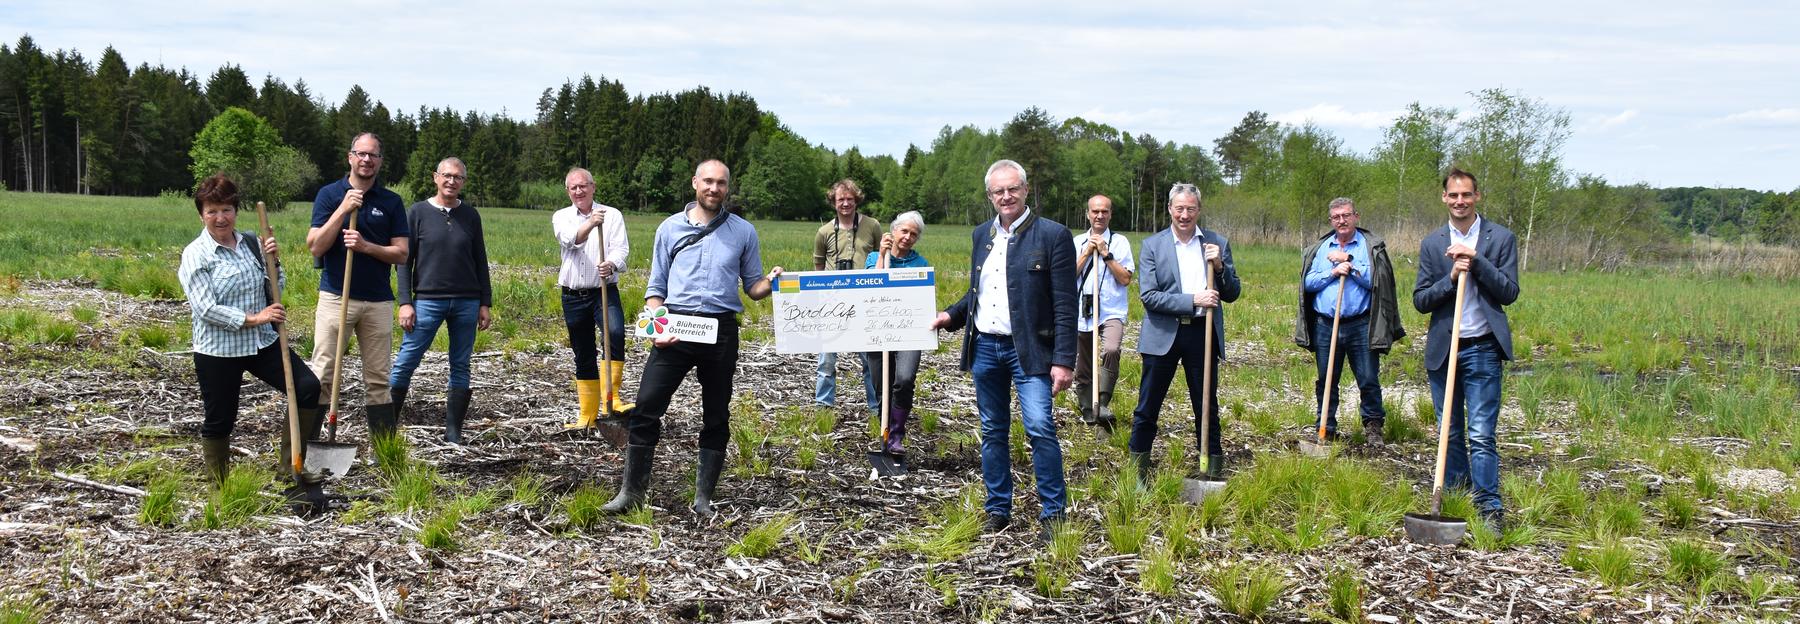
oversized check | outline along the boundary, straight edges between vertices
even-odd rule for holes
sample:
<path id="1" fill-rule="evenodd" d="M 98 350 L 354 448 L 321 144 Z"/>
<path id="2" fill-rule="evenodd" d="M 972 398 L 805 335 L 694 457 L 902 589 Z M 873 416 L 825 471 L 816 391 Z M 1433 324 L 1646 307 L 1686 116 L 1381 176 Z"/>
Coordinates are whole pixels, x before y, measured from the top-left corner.
<path id="1" fill-rule="evenodd" d="M 932 267 L 877 270 L 785 273 L 780 276 L 774 296 L 774 328 L 777 353 L 792 353 L 934 350 L 938 347 L 938 336 L 931 326 L 937 315 L 935 277 Z"/>

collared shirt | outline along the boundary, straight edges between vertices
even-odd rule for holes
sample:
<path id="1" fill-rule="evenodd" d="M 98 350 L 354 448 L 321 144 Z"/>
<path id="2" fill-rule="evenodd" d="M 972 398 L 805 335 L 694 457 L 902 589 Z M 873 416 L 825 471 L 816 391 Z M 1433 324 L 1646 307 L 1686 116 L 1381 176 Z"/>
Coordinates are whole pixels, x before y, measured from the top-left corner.
<path id="1" fill-rule="evenodd" d="M 1459 335 L 1463 337 L 1475 337 L 1490 333 L 1487 317 L 1488 311 L 1492 309 L 1478 287 L 1465 287 L 1465 302 L 1460 327 Z M 1452 245 L 1460 244 L 1472 249 L 1477 249 L 1482 224 L 1482 220 L 1478 214 L 1466 234 L 1459 232 L 1453 224 L 1449 224 L 1449 234 Z M 1472 274 L 1468 279 L 1473 280 Z"/>
<path id="2" fill-rule="evenodd" d="M 1101 255 L 1091 255 L 1088 266 L 1078 267 L 1077 292 L 1084 298 L 1093 295 L 1093 285 L 1089 282 L 1097 265 L 1101 274 L 1100 285 L 1100 314 L 1102 322 L 1114 319 L 1125 319 L 1129 309 L 1128 286 L 1117 281 Z M 1102 235 L 1115 260 L 1129 272 L 1135 272 L 1135 262 L 1129 240 L 1109 229 Z M 1091 230 L 1072 236 L 1077 259 L 1086 244 Z M 1091 314 L 1078 314 L 1078 331 L 1085 332 L 1093 331 Z"/>
<path id="3" fill-rule="evenodd" d="M 393 238 L 411 238 L 405 202 L 378 181 L 363 194 L 363 202 L 357 213 L 357 229 L 365 243 L 383 246 L 393 245 Z M 351 264 L 353 270 L 350 299 L 364 301 L 391 301 L 395 299 L 392 287 L 392 265 L 365 254 L 357 253 Z M 345 252 L 341 232 L 324 234 L 333 237 L 332 245 L 320 258 L 321 266 L 319 291 L 342 295 Z M 311 227 L 321 227 L 328 221 L 352 186 L 347 177 L 322 187 L 315 198 Z M 341 225 L 348 227 L 348 216 Z"/>
<path id="4" fill-rule="evenodd" d="M 978 271 L 980 293 L 975 322 L 976 330 L 985 333 L 999 335 L 1011 335 L 1010 309 L 1006 278 L 1006 264 L 1009 242 L 1017 227 L 1030 217 L 1031 212 L 1028 206 L 1018 218 L 1013 221 L 1010 227 L 1002 226 L 997 215 L 992 230 L 991 248 L 983 266 Z"/>
<path id="5" fill-rule="evenodd" d="M 628 240 L 620 211 L 604 204 L 594 203 L 590 211 L 583 213 L 574 205 L 560 209 L 553 216 L 553 229 L 561 251 L 561 265 L 558 278 L 559 286 L 575 289 L 599 288 L 600 282 L 597 266 L 600 261 L 599 245 L 604 241 L 606 250 L 605 260 L 614 266 L 614 274 L 608 283 L 617 285 L 621 271 L 625 268 L 629 250 Z M 573 242 L 580 227 L 596 209 L 605 211 L 604 222 L 597 235 L 591 231 L 585 241 L 578 245 Z"/>
<path id="6" fill-rule="evenodd" d="M 877 219 L 857 213 L 854 218 L 852 227 L 846 228 L 840 226 L 835 216 L 820 227 L 815 234 L 815 247 L 813 258 L 816 265 L 822 265 L 825 270 L 835 270 L 837 261 L 847 261 L 853 263 L 878 248 L 882 232 L 882 225 Z"/>
<path id="7" fill-rule="evenodd" d="M 689 222 L 688 213 L 696 204 L 690 201 L 683 210 L 671 215 L 658 226 L 654 243 L 650 276 L 644 297 L 663 297 L 665 306 L 674 311 L 710 314 L 743 312 L 743 304 L 737 291 L 748 293 L 751 287 L 764 278 L 756 229 L 748 221 L 729 213 L 722 213 L 714 218 L 727 219 L 714 232 L 671 257 L 675 245 L 692 234 L 699 233 L 706 225 Z"/>
<path id="8" fill-rule="evenodd" d="M 1349 244 L 1341 244 L 1335 234 L 1329 237 L 1316 251 L 1304 283 L 1305 291 L 1313 294 L 1313 312 L 1330 317 L 1336 312 L 1339 279 L 1330 273 L 1336 265 L 1327 258 L 1334 251 L 1340 251 L 1350 255 L 1353 269 L 1345 282 L 1341 316 L 1350 317 L 1365 313 L 1368 309 L 1372 284 L 1370 280 L 1371 261 L 1364 235 L 1358 230 Z"/>
<path id="9" fill-rule="evenodd" d="M 194 352 L 217 357 L 239 357 L 253 355 L 277 339 L 274 327 L 269 324 L 246 328 L 243 324 L 247 316 L 267 306 L 267 276 L 258 259 L 260 251 L 243 242 L 244 233 L 237 233 L 238 243 L 233 247 L 222 246 L 203 229 L 199 236 L 183 249 L 178 275 L 192 312 L 192 336 Z"/>
<path id="10" fill-rule="evenodd" d="M 1197 294 L 1210 289 L 1210 269 L 1205 257 L 1203 232 L 1196 227 L 1195 234 L 1187 243 L 1183 243 L 1179 236 L 1173 236 L 1177 261 L 1181 277 L 1182 292 L 1189 294 Z M 1195 305 L 1193 315 L 1200 316 L 1204 314 L 1205 309 Z"/>

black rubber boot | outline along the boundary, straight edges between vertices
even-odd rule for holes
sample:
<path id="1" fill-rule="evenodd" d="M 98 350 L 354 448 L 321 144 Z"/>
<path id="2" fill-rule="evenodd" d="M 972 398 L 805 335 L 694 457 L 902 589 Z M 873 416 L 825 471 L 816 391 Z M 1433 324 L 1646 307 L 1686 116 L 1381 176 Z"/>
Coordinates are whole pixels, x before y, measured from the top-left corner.
<path id="1" fill-rule="evenodd" d="M 223 483 L 229 472 L 230 455 L 229 438 L 201 438 L 201 448 L 206 478 L 216 487 Z"/>
<path id="2" fill-rule="evenodd" d="M 615 515 L 627 513 L 645 504 L 655 446 L 628 445 L 626 449 L 620 490 L 613 500 L 604 505 L 601 510 L 604 514 Z"/>
<path id="3" fill-rule="evenodd" d="M 319 408 L 301 408 L 297 410 L 297 418 L 302 442 L 301 453 L 303 461 L 305 454 L 305 441 L 316 440 L 322 428 L 323 418 Z M 278 436 L 277 445 L 278 453 L 274 467 L 276 474 L 291 474 L 294 470 L 291 463 L 291 439 L 285 426 Z M 314 483 L 320 481 L 322 477 L 309 473 L 303 473 L 298 475 L 304 483 Z"/>
<path id="4" fill-rule="evenodd" d="M 1077 401 L 1077 417 L 1083 424 L 1098 424 L 1098 418 L 1091 398 L 1093 393 L 1091 386 L 1077 383 L 1071 385 Z"/>
<path id="5" fill-rule="evenodd" d="M 1130 452 L 1129 455 L 1136 467 L 1138 479 L 1140 484 L 1147 488 L 1152 484 L 1152 480 L 1154 468 L 1150 453 L 1146 452 Z"/>
<path id="6" fill-rule="evenodd" d="M 379 436 L 389 436 L 397 434 L 398 416 L 394 409 L 395 404 L 390 403 L 386 404 L 372 404 L 364 406 L 371 438 Z"/>
<path id="7" fill-rule="evenodd" d="M 404 403 L 411 387 L 390 387 L 390 393 L 392 409 L 397 421 L 404 415 Z"/>
<path id="8" fill-rule="evenodd" d="M 445 441 L 454 444 L 462 444 L 462 426 L 469 407 L 472 396 L 472 388 L 450 388 L 448 394 L 446 406 L 445 427 Z"/>
<path id="9" fill-rule="evenodd" d="M 1225 462 L 1225 456 L 1222 454 L 1208 455 L 1206 475 L 1215 479 L 1222 478 Z"/>
<path id="10" fill-rule="evenodd" d="M 725 455 L 723 451 L 707 449 L 701 449 L 699 453 L 699 462 L 693 510 L 696 515 L 707 516 L 713 513 L 711 502 L 724 463 Z"/>
<path id="11" fill-rule="evenodd" d="M 1096 421 L 1103 427 L 1110 430 L 1115 422 L 1115 416 L 1111 406 L 1118 375 L 1116 371 L 1111 370 L 1103 366 L 1100 370 L 1099 389 L 1099 404 L 1096 408 Z"/>

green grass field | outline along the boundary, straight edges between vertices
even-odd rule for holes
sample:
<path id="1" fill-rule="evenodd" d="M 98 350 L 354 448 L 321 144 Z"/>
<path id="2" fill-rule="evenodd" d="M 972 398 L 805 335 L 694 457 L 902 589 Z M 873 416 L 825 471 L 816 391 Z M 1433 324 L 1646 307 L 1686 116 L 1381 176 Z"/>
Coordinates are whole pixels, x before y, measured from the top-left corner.
<path id="1" fill-rule="evenodd" d="M 1487 551 L 1534 550 L 1623 597 L 1651 593 L 1692 605 L 1733 607 L 1732 617 L 1772 617 L 1763 601 L 1795 594 L 1796 521 L 1800 521 L 1800 418 L 1800 283 L 1646 270 L 1611 273 L 1528 273 L 1511 316 L 1518 359 L 1507 368 L 1501 429 L 1503 486 L 1511 525 L 1503 535 L 1478 527 L 1466 547 Z M 1254 449 L 1256 460 L 1238 467 L 1228 494 L 1196 508 L 1177 503 L 1184 458 L 1182 388 L 1173 388 L 1164 410 L 1168 444 L 1163 475 L 1148 491 L 1135 491 L 1116 476 L 1121 446 L 1065 434 L 1073 501 L 1097 508 L 1097 523 L 1067 540 L 1108 544 L 1103 553 L 1144 553 L 1141 591 L 1158 596 L 1202 586 L 1232 597 L 1259 587 L 1280 593 L 1283 585 L 1259 568 L 1220 570 L 1193 559 L 1199 540 L 1222 540 L 1224 549 L 1269 553 L 1329 552 L 1344 538 L 1390 536 L 1401 513 L 1428 507 L 1433 418 L 1420 357 L 1426 317 L 1410 310 L 1414 250 L 1393 250 L 1407 339 L 1382 361 L 1393 453 L 1375 459 L 1350 453 L 1330 464 L 1298 458 L 1285 447 L 1313 418 L 1313 356 L 1291 346 L 1300 250 L 1274 247 L 1234 248 L 1245 295 L 1227 307 L 1230 359 L 1220 370 L 1227 439 Z M 201 231 L 191 204 L 181 200 L 14 194 L 0 192 L 0 297 L 60 279 L 143 298 L 181 299 L 174 273 L 180 250 Z M 478 350 L 546 352 L 563 348 L 559 297 L 554 288 L 557 255 L 547 212 L 484 209 L 495 282 L 495 330 L 481 334 Z M 809 470 L 822 449 L 809 419 L 799 399 L 773 410 L 741 409 L 734 427 L 744 478 L 767 475 L 768 449 L 792 449 Z M 0 343 L 15 349 L 54 349 L 71 344 L 93 315 L 76 306 L 62 313 L 19 309 L 0 311 Z M 956 561 L 968 548 L 973 499 L 953 494 L 897 546 L 935 562 Z M 968 286 L 969 227 L 928 225 L 918 249 L 940 269 L 939 303 L 949 304 Z M 765 267 L 808 269 L 814 223 L 757 222 Z M 308 350 L 317 275 L 308 262 L 289 262 L 285 293 L 299 350 Z M 623 294 L 629 311 L 641 299 L 653 229 L 664 214 L 627 214 L 632 250 Z M 170 328 L 130 325 L 100 350 L 184 349 L 188 326 L 177 322 Z M 1054 546 L 1021 582 L 1054 601 L 1082 570 Z M 309 206 L 296 203 L 271 217 L 286 256 L 300 257 Z M 1331 616 L 1344 620 L 1362 587 L 1354 572 L 1332 572 Z M 1113 406 L 1124 417 L 1135 404 L 1140 358 L 1128 352 Z M 749 303 L 746 337 L 766 340 L 769 301 Z M 1738 474 L 1773 470 L 1786 489 L 1744 487 Z M 1344 430 L 1360 441 L 1349 374 L 1345 374 Z M 952 604 L 957 584 L 928 570 L 923 582 Z M 968 383 L 952 370 L 925 371 L 926 382 Z M 474 507 L 441 508 L 450 530 Z M 799 559 L 816 563 L 822 545 L 795 544 Z M 1469 515 L 1467 497 L 1451 497 L 1446 506 Z M 255 227 L 254 211 L 239 216 L 239 230 Z M 857 387 L 840 379 L 840 393 Z"/>

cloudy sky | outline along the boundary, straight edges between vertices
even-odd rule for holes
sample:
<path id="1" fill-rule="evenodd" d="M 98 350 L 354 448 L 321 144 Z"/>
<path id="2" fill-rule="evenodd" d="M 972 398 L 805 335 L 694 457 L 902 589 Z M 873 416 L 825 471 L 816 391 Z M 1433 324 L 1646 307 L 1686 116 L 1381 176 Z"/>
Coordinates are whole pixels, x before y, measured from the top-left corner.
<path id="1" fill-rule="evenodd" d="M 1351 149 L 1366 152 L 1380 140 L 1381 130 L 1409 103 L 1468 109 L 1471 91 L 1500 86 L 1569 112 L 1573 131 L 1563 154 L 1569 167 L 1613 182 L 1792 190 L 1800 184 L 1800 5 L 1785 2 L 1278 2 L 1058 3 L 872 2 L 527 2 L 335 2 L 9 0 L 0 9 L 0 36 L 11 42 L 27 32 L 45 49 L 78 49 L 92 61 L 111 44 L 135 67 L 140 61 L 185 67 L 204 76 L 225 62 L 240 64 L 252 77 L 304 78 L 315 94 L 335 103 L 355 83 L 397 110 L 440 105 L 530 117 L 541 90 L 585 74 L 611 77 L 639 94 L 704 86 L 748 93 L 805 138 L 840 150 L 859 145 L 865 153 L 902 153 L 909 143 L 927 146 L 945 124 L 997 128 L 1026 106 L 1041 106 L 1058 119 L 1079 116 L 1163 139 L 1208 146 L 1252 109 L 1286 122 L 1312 121 L 1340 135 Z"/>

